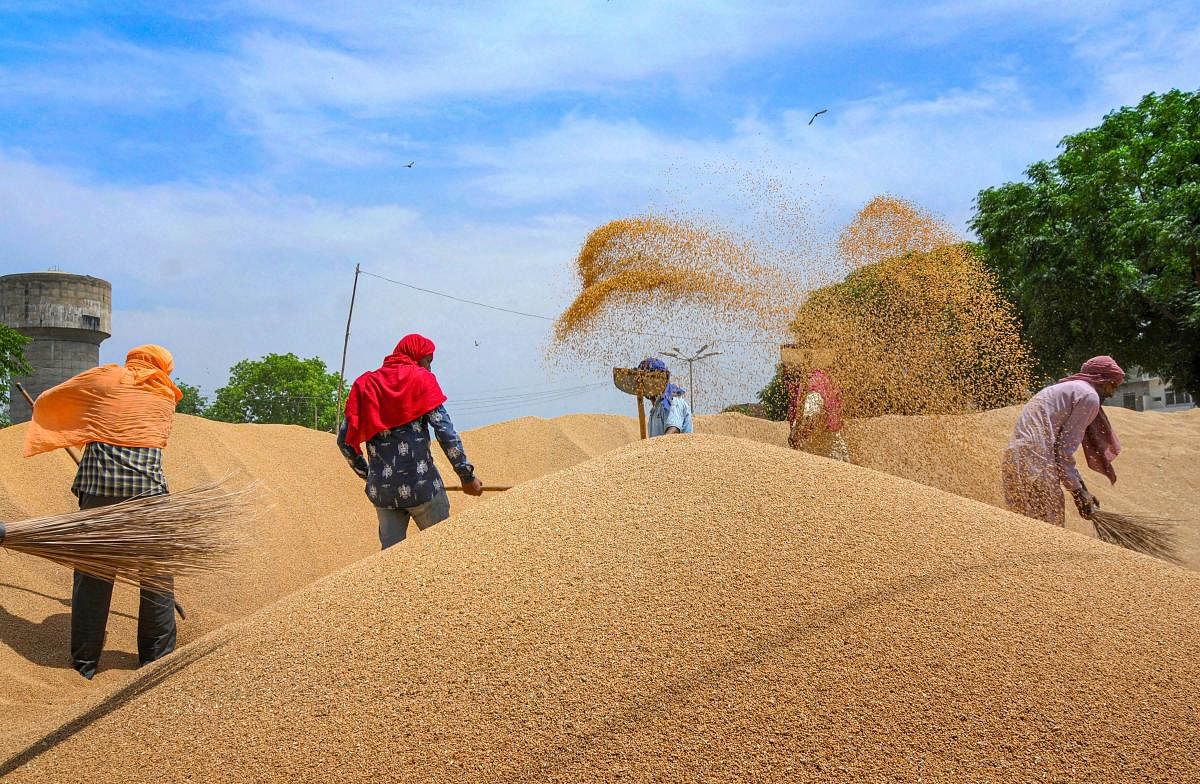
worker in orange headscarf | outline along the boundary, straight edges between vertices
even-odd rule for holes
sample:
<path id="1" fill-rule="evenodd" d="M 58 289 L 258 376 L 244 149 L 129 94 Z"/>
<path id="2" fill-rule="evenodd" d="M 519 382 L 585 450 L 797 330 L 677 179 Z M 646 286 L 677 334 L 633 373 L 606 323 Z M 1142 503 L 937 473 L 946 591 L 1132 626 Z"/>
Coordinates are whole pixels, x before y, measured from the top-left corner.
<path id="1" fill-rule="evenodd" d="M 124 365 L 110 364 L 88 370 L 42 393 L 35 402 L 32 419 L 25 437 L 24 452 L 26 457 L 65 447 L 85 447 L 72 488 L 82 510 L 110 505 L 134 498 L 165 494 L 169 491 L 162 468 L 162 453 L 170 434 L 176 404 L 183 396 L 170 377 L 174 361 L 169 351 L 158 345 L 142 345 L 129 351 Z M 87 679 L 94 677 L 102 651 L 114 582 L 75 571 L 72 596 L 71 655 L 74 668 Z M 173 651 L 176 641 L 174 594 L 168 579 L 167 587 L 141 588 L 138 627 L 139 662 L 144 665 Z"/>

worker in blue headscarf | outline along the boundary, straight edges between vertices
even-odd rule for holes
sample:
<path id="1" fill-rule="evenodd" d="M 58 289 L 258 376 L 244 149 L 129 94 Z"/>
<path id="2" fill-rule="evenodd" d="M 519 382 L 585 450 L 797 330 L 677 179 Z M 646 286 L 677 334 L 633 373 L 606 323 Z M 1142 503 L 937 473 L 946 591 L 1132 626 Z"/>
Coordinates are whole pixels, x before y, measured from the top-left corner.
<path id="1" fill-rule="evenodd" d="M 649 438 L 668 434 L 693 433 L 692 416 L 690 406 L 684 398 L 685 390 L 672 383 L 668 383 L 662 395 L 654 400 L 648 417 L 647 430 Z M 639 366 L 640 370 L 669 372 L 664 362 L 656 357 L 651 357 L 644 360 Z"/>

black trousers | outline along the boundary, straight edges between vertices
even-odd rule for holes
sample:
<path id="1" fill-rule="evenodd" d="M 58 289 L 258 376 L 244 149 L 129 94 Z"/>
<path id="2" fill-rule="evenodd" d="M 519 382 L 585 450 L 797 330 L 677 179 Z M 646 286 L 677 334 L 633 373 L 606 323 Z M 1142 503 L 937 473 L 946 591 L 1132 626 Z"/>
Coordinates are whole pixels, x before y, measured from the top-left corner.
<path id="1" fill-rule="evenodd" d="M 71 639 L 71 653 L 73 668 L 90 680 L 96 673 L 106 637 L 106 629 L 114 582 L 75 571 L 72 596 Z M 140 591 L 137 638 L 139 663 L 144 665 L 172 652 L 176 644 L 176 628 L 173 590 L 149 589 L 143 586 Z M 114 504 L 126 499 L 119 497 L 83 495 L 79 499 L 80 509 L 88 509 Z"/>

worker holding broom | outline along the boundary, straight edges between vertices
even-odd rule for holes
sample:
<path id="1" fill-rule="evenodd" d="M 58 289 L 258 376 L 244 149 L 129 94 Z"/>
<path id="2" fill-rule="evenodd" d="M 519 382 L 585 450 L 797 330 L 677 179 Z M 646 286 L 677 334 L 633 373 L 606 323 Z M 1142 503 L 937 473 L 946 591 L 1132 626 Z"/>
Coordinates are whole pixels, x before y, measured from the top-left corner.
<path id="1" fill-rule="evenodd" d="M 1074 454 L 1082 444 L 1088 465 L 1115 484 L 1116 476 L 1111 463 L 1119 453 L 1120 445 L 1102 406 L 1103 400 L 1111 396 L 1124 380 L 1125 373 L 1110 356 L 1100 356 L 1087 360 L 1078 372 L 1038 392 L 1021 410 L 1003 460 L 1002 477 L 1004 497 L 1009 510 L 1062 527 L 1065 523 L 1064 500 L 1060 485 L 1071 494 L 1081 516 L 1089 519 L 1098 505 L 1083 482 L 1075 463 Z"/>
<path id="2" fill-rule="evenodd" d="M 652 407 L 647 418 L 647 435 L 652 438 L 663 435 L 693 432 L 692 414 L 689 403 L 684 399 L 685 390 L 677 385 L 668 382 L 662 395 L 654 399 Z M 648 357 L 639 364 L 639 370 L 669 372 L 664 362 L 656 357 Z"/>
<path id="3" fill-rule="evenodd" d="M 463 492 L 478 497 L 483 490 L 443 404 L 447 399 L 430 368 L 436 346 L 430 339 L 413 333 L 402 338 L 380 368 L 363 374 L 351 386 L 337 443 L 354 472 L 366 481 L 366 494 L 376 508 L 382 550 L 404 540 L 410 518 L 423 530 L 449 517 L 449 499 L 430 452 L 429 427 L 433 432 L 461 482 Z M 360 446 L 365 442 L 367 447 L 365 460 Z"/>
<path id="4" fill-rule="evenodd" d="M 141 345 L 129 351 L 124 365 L 109 364 L 85 371 L 38 395 L 23 446 L 26 457 L 62 448 L 84 446 L 72 488 L 81 510 L 111 505 L 130 499 L 167 494 L 168 488 L 162 468 L 162 453 L 172 428 L 175 406 L 183 395 L 170 378 L 174 361 L 169 351 L 158 345 Z M 71 655 L 73 668 L 90 680 L 97 670 L 103 648 L 115 574 L 107 578 L 74 570 L 71 610 Z M 151 586 L 141 585 L 137 636 L 139 663 L 143 665 L 173 652 L 176 643 L 175 606 L 172 581 L 168 576 Z"/>

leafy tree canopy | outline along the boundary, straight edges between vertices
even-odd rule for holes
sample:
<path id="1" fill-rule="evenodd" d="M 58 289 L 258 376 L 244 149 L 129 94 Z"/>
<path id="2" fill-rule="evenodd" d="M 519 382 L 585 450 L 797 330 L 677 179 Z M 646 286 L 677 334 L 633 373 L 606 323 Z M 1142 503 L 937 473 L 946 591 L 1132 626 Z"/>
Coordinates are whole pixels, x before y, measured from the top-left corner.
<path id="1" fill-rule="evenodd" d="M 1055 378 L 1096 354 L 1110 354 L 1127 366 L 1137 366 L 1170 380 L 1195 395 L 1200 395 L 1200 93 L 1175 90 L 1161 95 L 1149 94 L 1135 107 L 1125 107 L 1106 116 L 1098 126 L 1064 139 L 1057 159 L 1035 163 L 1026 170 L 1027 180 L 981 191 L 971 225 L 982 241 L 987 264 L 997 275 L 1005 295 L 1017 306 L 1043 378 Z"/>
<path id="2" fill-rule="evenodd" d="M 759 391 L 758 396 L 761 410 L 761 414 L 764 418 L 776 421 L 786 421 L 788 414 L 788 385 L 785 380 L 785 371 L 783 365 L 777 365 L 775 374 L 765 387 Z"/>
<path id="3" fill-rule="evenodd" d="M 217 390 L 212 404 L 204 414 L 211 419 L 234 422 L 294 424 L 330 431 L 334 428 L 337 416 L 338 375 L 328 372 L 325 363 L 319 358 L 302 359 L 291 353 L 267 355 L 258 360 L 242 360 L 232 367 L 227 385 Z"/>
<path id="4" fill-rule="evenodd" d="M 24 349 L 31 339 L 0 323 L 0 391 L 2 395 L 0 401 L 0 427 L 7 426 L 11 423 L 8 418 L 8 399 L 12 392 L 10 385 L 12 378 L 29 374 L 32 370 L 25 360 Z"/>
<path id="5" fill-rule="evenodd" d="M 30 374 L 32 370 L 25 360 L 24 347 L 32 340 L 9 327 L 0 324 L 0 378 L 6 382 L 12 377 Z"/>
<path id="6" fill-rule="evenodd" d="M 209 406 L 209 401 L 207 397 L 201 394 L 199 387 L 189 384 L 175 378 L 176 385 L 184 395 L 175 408 L 177 413 L 203 417 L 207 415 L 207 410 Z"/>

